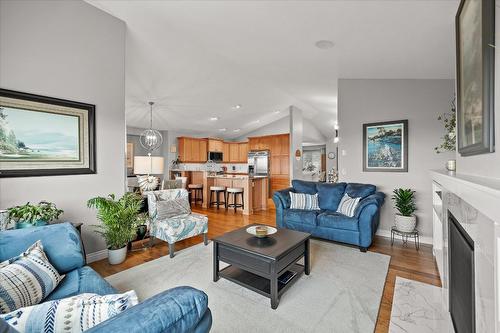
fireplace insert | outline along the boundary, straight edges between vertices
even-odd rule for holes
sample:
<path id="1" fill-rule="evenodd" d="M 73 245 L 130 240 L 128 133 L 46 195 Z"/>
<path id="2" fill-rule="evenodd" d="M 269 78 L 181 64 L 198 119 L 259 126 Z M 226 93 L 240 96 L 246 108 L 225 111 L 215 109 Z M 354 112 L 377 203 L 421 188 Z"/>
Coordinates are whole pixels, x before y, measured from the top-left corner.
<path id="1" fill-rule="evenodd" d="M 450 212 L 448 212 L 449 260 L 449 305 L 451 316 L 456 333 L 475 333 L 475 293 L 474 270 L 474 242 L 460 224 Z"/>

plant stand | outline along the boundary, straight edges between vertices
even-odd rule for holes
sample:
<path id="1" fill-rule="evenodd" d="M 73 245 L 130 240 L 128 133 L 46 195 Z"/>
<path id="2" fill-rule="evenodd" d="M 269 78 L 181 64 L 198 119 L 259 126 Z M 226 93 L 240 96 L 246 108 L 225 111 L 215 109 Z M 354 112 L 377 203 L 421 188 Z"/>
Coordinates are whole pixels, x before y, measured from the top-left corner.
<path id="1" fill-rule="evenodd" d="M 399 230 L 394 226 L 392 227 L 391 228 L 391 246 L 393 246 L 395 237 L 399 235 L 401 237 L 403 244 L 403 246 L 407 246 L 408 240 L 408 238 L 413 238 L 414 240 L 416 250 L 418 251 L 420 246 L 419 233 L 417 229 L 412 230 L 414 231 L 408 232 L 404 232 Z"/>

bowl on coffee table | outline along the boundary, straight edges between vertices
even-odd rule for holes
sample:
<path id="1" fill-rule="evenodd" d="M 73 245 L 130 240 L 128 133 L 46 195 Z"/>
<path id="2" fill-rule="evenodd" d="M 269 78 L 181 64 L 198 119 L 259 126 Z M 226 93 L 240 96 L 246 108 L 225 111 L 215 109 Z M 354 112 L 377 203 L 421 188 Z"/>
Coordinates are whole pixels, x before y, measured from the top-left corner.
<path id="1" fill-rule="evenodd" d="M 246 232 L 258 238 L 264 238 L 277 232 L 277 229 L 273 227 L 262 225 L 259 225 L 255 226 L 247 227 Z"/>

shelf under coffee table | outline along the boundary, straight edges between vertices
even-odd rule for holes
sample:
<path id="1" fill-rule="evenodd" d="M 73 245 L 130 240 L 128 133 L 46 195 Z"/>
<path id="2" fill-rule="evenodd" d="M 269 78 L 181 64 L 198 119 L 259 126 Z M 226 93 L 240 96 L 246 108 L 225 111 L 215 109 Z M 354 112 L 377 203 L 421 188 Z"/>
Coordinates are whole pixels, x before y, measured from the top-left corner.
<path id="1" fill-rule="evenodd" d="M 213 259 L 214 269 L 214 283 L 221 277 L 238 284 L 271 299 L 271 308 L 276 309 L 279 303 L 279 299 L 283 293 L 291 287 L 300 277 L 304 272 L 307 276 L 310 272 L 309 245 L 310 234 L 286 229 L 279 229 L 277 233 L 261 239 L 255 237 L 245 232 L 248 226 L 228 233 L 214 240 L 214 255 Z M 279 276 L 289 271 L 296 273 L 286 284 L 278 281 Z M 230 265 L 219 271 L 220 260 Z M 304 265 L 296 263 L 304 257 Z"/>

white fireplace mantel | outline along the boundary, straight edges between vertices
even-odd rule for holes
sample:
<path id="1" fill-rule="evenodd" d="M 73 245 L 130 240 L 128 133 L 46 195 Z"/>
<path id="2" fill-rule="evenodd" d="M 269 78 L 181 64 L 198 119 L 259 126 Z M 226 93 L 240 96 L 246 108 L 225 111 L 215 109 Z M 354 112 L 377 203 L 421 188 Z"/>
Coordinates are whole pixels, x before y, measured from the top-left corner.
<path id="1" fill-rule="evenodd" d="M 432 179 L 443 187 L 454 193 L 497 224 L 500 224 L 500 179 L 488 178 L 473 176 L 440 170 L 432 170 L 431 173 Z"/>

